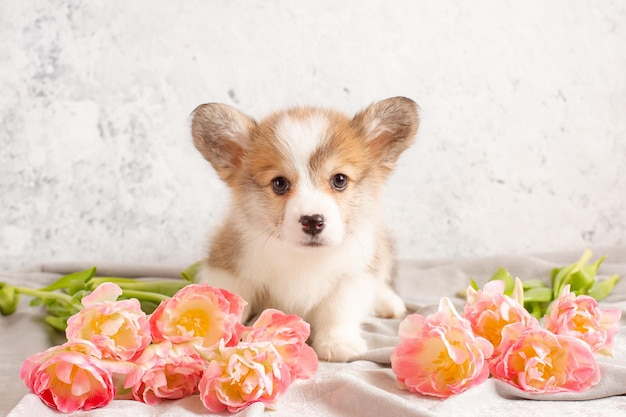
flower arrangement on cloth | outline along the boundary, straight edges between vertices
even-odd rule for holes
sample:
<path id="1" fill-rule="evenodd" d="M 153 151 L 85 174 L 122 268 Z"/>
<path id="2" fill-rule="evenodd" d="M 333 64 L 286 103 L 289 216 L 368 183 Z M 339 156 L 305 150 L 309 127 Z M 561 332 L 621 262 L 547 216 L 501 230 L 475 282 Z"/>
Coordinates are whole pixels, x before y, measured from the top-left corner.
<path id="1" fill-rule="evenodd" d="M 15 313 L 21 293 L 35 298 L 30 305 L 44 305 L 47 311 L 46 323 L 66 333 L 67 343 L 30 356 L 23 362 L 20 375 L 27 387 L 51 407 L 63 412 L 104 407 L 117 397 L 156 404 L 166 399 L 176 399 L 197 393 L 207 409 L 213 412 L 238 412 L 254 402 L 264 403 L 267 408 L 275 408 L 278 399 L 295 380 L 309 378 L 318 368 L 318 358 L 306 341 L 310 333 L 309 325 L 299 317 L 274 310 L 264 310 L 252 326 L 246 327 L 240 322 L 246 302 L 235 294 L 203 284 L 193 284 L 196 264 L 181 273 L 183 280 L 151 280 L 95 276 L 95 268 L 64 276 L 49 286 L 37 289 L 0 284 L 0 311 L 5 315 Z M 539 393 L 586 390 L 598 383 L 600 375 L 594 354 L 611 355 L 621 310 L 600 308 L 597 302 L 612 291 L 619 278 L 615 275 L 602 281 L 596 281 L 596 273 L 604 258 L 587 265 L 592 253 L 586 251 L 578 262 L 552 271 L 551 288 L 539 280 L 519 281 L 502 268 L 480 290 L 473 279 L 465 292 L 466 302 L 462 315 L 458 313 L 450 299 L 442 298 L 437 312 L 429 316 L 410 314 L 399 326 L 400 342 L 391 355 L 391 365 L 400 387 L 425 395 L 444 398 L 463 392 L 492 376 L 525 391 Z"/>
<path id="2" fill-rule="evenodd" d="M 499 270 L 493 279 L 478 290 L 474 281 L 466 291 L 466 302 L 463 314 L 459 314 L 450 300 L 443 297 L 437 312 L 427 317 L 416 314 L 409 315 L 399 326 L 400 343 L 391 354 L 391 363 L 400 387 L 424 395 L 446 398 L 462 392 L 485 381 L 489 375 L 527 392 L 538 393 L 551 393 L 568 391 L 581 392 L 597 384 L 600 379 L 599 368 L 593 353 L 611 355 L 621 313 L 619 309 L 601 309 L 593 296 L 583 294 L 577 295 L 571 291 L 571 285 L 576 283 L 579 293 L 595 288 L 596 294 L 608 295 L 617 281 L 616 275 L 601 283 L 595 282 L 595 274 L 602 260 L 590 266 L 585 264 L 591 254 L 586 252 L 576 264 L 553 271 L 553 285 L 558 285 L 559 295 L 545 307 L 535 303 L 534 308 L 547 308 L 543 326 L 524 306 L 524 284 L 518 279 L 514 279 L 504 270 Z M 530 283 L 535 288 L 540 288 L 536 283 Z M 507 283 L 512 283 L 508 292 Z M 538 303 L 534 297 L 530 302 Z"/>
<path id="3" fill-rule="evenodd" d="M 124 292 L 117 283 L 103 282 L 81 300 L 82 307 L 67 320 L 67 343 L 30 356 L 22 364 L 20 375 L 26 386 L 49 406 L 63 412 L 69 412 L 106 406 L 115 398 L 132 399 L 154 405 L 166 399 L 177 399 L 198 393 L 204 405 L 211 411 L 238 411 L 253 403 L 262 402 L 269 408 L 275 408 L 277 400 L 295 380 L 309 378 L 318 368 L 318 359 L 313 349 L 305 343 L 309 335 L 309 325 L 299 317 L 274 310 L 265 310 L 251 327 L 246 327 L 240 322 L 246 302 L 236 294 L 204 284 L 187 284 L 170 298 L 165 298 L 148 317 L 137 299 L 117 300 Z"/>

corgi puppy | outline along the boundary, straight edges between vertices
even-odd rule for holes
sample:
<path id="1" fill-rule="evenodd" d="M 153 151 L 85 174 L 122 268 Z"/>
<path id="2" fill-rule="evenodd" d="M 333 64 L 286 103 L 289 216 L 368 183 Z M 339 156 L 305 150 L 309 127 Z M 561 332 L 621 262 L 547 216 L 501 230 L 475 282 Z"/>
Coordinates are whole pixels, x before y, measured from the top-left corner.
<path id="1" fill-rule="evenodd" d="M 400 154 L 412 144 L 419 124 L 417 104 L 408 98 L 394 97 L 373 104 L 352 117 L 331 110 L 306 107 L 277 112 L 257 121 L 226 105 L 212 103 L 200 105 L 192 114 L 192 136 L 196 148 L 209 161 L 232 192 L 230 211 L 212 239 L 208 255 L 198 275 L 198 280 L 237 293 L 249 303 L 246 313 L 247 318 L 269 307 L 300 316 L 311 324 L 313 347 L 321 360 L 347 361 L 368 349 L 360 334 L 360 323 L 370 314 L 386 317 L 401 317 L 405 311 L 403 301 L 390 287 L 393 263 L 390 238 L 382 222 L 383 217 L 379 203 L 385 180 L 393 169 Z"/>

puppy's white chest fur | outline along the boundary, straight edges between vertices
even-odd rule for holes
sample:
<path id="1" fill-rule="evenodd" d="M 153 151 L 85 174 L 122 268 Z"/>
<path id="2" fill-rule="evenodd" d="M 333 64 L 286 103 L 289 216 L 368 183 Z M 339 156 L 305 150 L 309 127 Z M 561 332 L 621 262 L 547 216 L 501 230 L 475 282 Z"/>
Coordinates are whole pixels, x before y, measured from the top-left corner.
<path id="1" fill-rule="evenodd" d="M 242 253 L 240 277 L 254 277 L 253 281 L 246 279 L 258 292 L 257 298 L 262 308 L 273 307 L 305 317 L 309 316 L 317 308 L 325 308 L 319 304 L 332 297 L 334 289 L 349 282 L 355 285 L 370 275 L 367 262 L 372 259 L 374 250 L 373 231 L 357 236 L 349 236 L 338 246 L 306 249 L 291 247 L 276 239 L 264 241 L 251 242 Z M 354 289 L 354 297 L 363 299 L 360 289 L 357 285 Z"/>
<path id="2" fill-rule="evenodd" d="M 340 113 L 318 108 L 299 108 L 276 113 L 258 122 L 227 106 L 219 104 L 205 104 L 194 110 L 192 130 L 195 145 L 229 186 L 233 196 L 229 214 L 215 236 L 201 274 L 201 279 L 239 294 L 250 304 L 249 312 L 256 313 L 271 307 L 301 316 L 312 324 L 312 345 L 323 360 L 346 360 L 364 351 L 367 347 L 360 335 L 360 323 L 370 313 L 392 317 L 404 314 L 404 304 L 389 286 L 392 267 L 390 240 L 382 223 L 379 208 L 380 192 L 399 155 L 411 144 L 418 126 L 417 108 L 414 101 L 397 97 L 375 103 L 351 119 Z"/>

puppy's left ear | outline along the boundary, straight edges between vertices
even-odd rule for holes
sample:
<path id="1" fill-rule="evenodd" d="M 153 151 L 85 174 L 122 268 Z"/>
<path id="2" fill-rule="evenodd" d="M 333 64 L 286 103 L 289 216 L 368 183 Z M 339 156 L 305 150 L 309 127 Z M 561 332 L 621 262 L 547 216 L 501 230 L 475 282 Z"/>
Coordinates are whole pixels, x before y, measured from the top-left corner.
<path id="1" fill-rule="evenodd" d="M 369 153 L 380 167 L 388 172 L 392 170 L 400 154 L 413 143 L 419 125 L 418 106 L 413 100 L 403 97 L 394 97 L 374 103 L 356 115 L 352 121 L 367 143 Z"/>

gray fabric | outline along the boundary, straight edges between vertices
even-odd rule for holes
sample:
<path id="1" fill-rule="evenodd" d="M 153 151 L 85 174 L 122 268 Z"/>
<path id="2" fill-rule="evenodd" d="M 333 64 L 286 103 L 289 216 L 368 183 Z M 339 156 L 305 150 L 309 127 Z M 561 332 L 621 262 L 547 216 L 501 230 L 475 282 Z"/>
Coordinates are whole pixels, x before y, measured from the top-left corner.
<path id="1" fill-rule="evenodd" d="M 626 408 L 626 350 L 626 318 L 622 317 L 620 332 L 616 338 L 614 359 L 598 357 L 601 362 L 602 379 L 599 385 L 586 392 L 575 394 L 530 395 L 493 379 L 447 400 L 441 400 L 419 396 L 397 388 L 395 378 L 389 366 L 389 356 L 397 341 L 398 320 L 371 319 L 363 325 L 363 333 L 371 349 L 356 360 L 346 364 L 322 363 L 316 375 L 311 380 L 296 382 L 279 402 L 279 409 L 270 414 L 275 417 L 296 416 L 469 416 L 505 415 L 510 416 L 549 415 L 566 415 L 570 417 L 594 415 L 612 416 L 623 415 Z M 410 260 L 399 261 L 397 287 L 411 311 L 427 314 L 435 310 L 441 296 L 449 296 L 461 310 L 464 301 L 454 295 L 467 286 L 469 278 L 473 277 L 482 285 L 498 267 L 503 266 L 522 279 L 539 278 L 548 281 L 550 269 L 576 261 L 583 251 L 544 254 L 542 255 L 507 255 L 475 259 Z M 27 393 L 19 378 L 19 366 L 27 356 L 62 341 L 43 325 L 41 309 L 28 307 L 25 299 L 15 315 L 0 318 L 0 416 L 58 416 L 55 412 L 42 404 L 36 396 Z M 169 401 L 155 407 L 131 401 L 115 401 L 107 407 L 80 414 L 87 416 L 180 416 L 211 415 L 196 396 L 177 401 Z M 0 280 L 32 287 L 44 286 L 62 273 L 80 270 L 93 265 L 83 263 L 42 265 L 21 273 L 1 274 Z M 98 265 L 100 271 L 107 275 L 143 277 L 148 276 L 175 277 L 183 267 L 112 265 Z M 594 259 L 605 254 L 609 256 L 600 269 L 600 279 L 615 273 L 626 278 L 626 247 L 594 249 Z M 626 316 L 626 279 L 619 282 L 611 296 L 602 303 L 603 307 L 619 307 Z M 256 404 L 236 415 L 243 416 L 259 416 L 264 414 L 262 405 Z M 529 401 L 524 398 L 543 401 Z"/>

